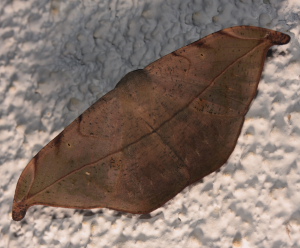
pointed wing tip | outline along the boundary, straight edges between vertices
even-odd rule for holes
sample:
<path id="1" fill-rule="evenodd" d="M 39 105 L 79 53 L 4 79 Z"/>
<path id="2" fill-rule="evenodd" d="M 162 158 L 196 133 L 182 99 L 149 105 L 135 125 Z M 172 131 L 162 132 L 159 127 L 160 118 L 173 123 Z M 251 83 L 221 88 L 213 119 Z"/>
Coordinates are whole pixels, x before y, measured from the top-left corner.
<path id="1" fill-rule="evenodd" d="M 28 208 L 26 205 L 14 202 L 14 203 L 12 211 L 12 219 L 15 221 L 20 221 L 25 217 L 26 213 L 26 212 Z"/>
<path id="2" fill-rule="evenodd" d="M 268 37 L 274 45 L 283 45 L 289 43 L 290 39 L 291 39 L 289 35 L 279 32 L 275 31 L 268 33 Z"/>
<path id="3" fill-rule="evenodd" d="M 290 39 L 291 39 L 290 36 L 284 33 L 277 31 L 260 27 L 254 26 L 247 26 L 243 25 L 245 26 L 236 26 L 225 29 L 220 31 L 221 32 L 243 38 L 248 37 L 252 39 L 253 38 L 262 39 L 266 39 L 270 41 L 272 45 L 283 45 L 289 43 Z"/>

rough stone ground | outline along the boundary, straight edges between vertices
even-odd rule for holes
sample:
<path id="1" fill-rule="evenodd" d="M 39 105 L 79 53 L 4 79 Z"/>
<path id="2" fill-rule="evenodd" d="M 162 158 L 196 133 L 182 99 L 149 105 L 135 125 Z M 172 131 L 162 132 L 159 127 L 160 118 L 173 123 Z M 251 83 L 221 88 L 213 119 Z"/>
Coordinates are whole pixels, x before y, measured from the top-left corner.
<path id="1" fill-rule="evenodd" d="M 300 143 L 300 61 L 300 15 L 300 4 L 298 0 L 184 0 L 71 0 L 1 0 L 0 5 L 0 201 L 0 247 L 99 247 L 103 248 L 118 247 L 176 247 L 272 247 L 300 247 L 300 165 L 299 161 Z M 289 34 L 293 40 L 286 46 L 273 47 L 273 55 L 268 58 L 259 87 L 259 92 L 248 114 L 236 148 L 226 165 L 220 171 L 205 178 L 202 182 L 187 188 L 164 206 L 147 216 L 129 215 L 106 209 L 78 210 L 37 206 L 31 207 L 23 221 L 15 222 L 11 220 L 11 209 L 15 187 L 20 174 L 29 160 L 68 124 L 101 96 L 113 88 L 120 78 L 128 72 L 145 66 L 164 55 L 204 36 L 224 28 L 238 25 L 252 25 L 274 29 Z"/>

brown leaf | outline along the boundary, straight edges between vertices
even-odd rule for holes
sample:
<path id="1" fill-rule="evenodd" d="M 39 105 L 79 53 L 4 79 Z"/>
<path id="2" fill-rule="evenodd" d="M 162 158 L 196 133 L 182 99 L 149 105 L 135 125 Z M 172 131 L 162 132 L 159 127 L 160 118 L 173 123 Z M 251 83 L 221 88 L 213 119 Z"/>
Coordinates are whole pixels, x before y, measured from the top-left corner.
<path id="1" fill-rule="evenodd" d="M 104 207 L 132 213 L 148 213 L 164 204 L 187 186 L 221 167 L 225 163 L 235 147 L 246 114 L 257 89 L 267 51 L 273 45 L 287 44 L 291 38 L 283 33 L 256 27 L 240 26 L 219 31 L 159 59 L 142 70 L 137 70 L 127 74 L 114 89 L 101 98 L 80 116 L 36 155 L 29 163 L 21 175 L 16 188 L 12 215 L 14 220 L 21 220 L 30 206 L 38 204 L 71 208 L 95 208 Z"/>

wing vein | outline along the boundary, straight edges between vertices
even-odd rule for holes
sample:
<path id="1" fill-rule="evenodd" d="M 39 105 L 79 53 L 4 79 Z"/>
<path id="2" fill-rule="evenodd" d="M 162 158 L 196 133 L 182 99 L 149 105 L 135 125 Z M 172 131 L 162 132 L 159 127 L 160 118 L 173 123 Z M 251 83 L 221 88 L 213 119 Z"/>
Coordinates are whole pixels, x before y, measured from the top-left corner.
<path id="1" fill-rule="evenodd" d="M 230 64 L 213 79 L 210 84 L 206 87 L 190 101 L 181 108 L 176 112 L 169 118 L 160 124 L 158 127 L 154 128 L 152 127 L 144 120 L 151 129 L 152 131 L 142 136 L 138 139 L 117 150 L 113 151 L 105 156 L 99 159 L 94 162 L 87 164 L 84 165 L 79 168 L 74 170 L 63 176 L 33 195 L 27 198 L 26 200 L 29 200 L 40 194 L 55 184 L 73 174 L 83 169 L 88 166 L 91 166 L 108 157 L 116 153 L 120 152 L 130 146 L 137 143 L 144 138 L 151 135 L 155 132 L 157 135 L 157 130 L 171 120 L 176 116 L 183 111 L 197 98 L 212 86 L 217 79 L 221 76 L 229 69 L 246 56 L 264 44 L 264 40 L 262 40 L 262 42 L 241 56 Z M 171 147 L 167 145 L 176 155 L 184 164 L 186 166 L 182 158 L 180 158 L 177 154 Z M 163 142 L 165 145 L 165 143 L 160 135 L 158 135 Z M 78 127 L 79 129 L 80 122 L 78 123 Z"/>

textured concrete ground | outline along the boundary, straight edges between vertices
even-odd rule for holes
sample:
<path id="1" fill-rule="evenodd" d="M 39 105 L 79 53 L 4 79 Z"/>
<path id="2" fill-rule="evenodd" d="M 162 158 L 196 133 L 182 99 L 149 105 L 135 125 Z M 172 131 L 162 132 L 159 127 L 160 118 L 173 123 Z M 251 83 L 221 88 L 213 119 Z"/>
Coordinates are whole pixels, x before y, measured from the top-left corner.
<path id="1" fill-rule="evenodd" d="M 99 247 L 103 248 L 118 247 L 176 247 L 273 247 L 300 247 L 300 165 L 299 161 L 300 143 L 300 25 L 300 4 L 298 0 L 281 1 L 277 0 L 126 0 L 1 0 L 0 5 L 0 192 L 0 247 Z M 148 215 L 130 215 L 106 209 L 80 210 L 35 206 L 30 208 L 24 220 L 17 222 L 11 221 L 11 209 L 16 183 L 27 162 L 68 124 L 101 96 L 113 88 L 118 81 L 128 72 L 143 67 L 165 55 L 206 35 L 224 28 L 237 25 L 251 25 L 264 27 L 287 33 L 293 38 L 287 46 L 272 47 L 273 54 L 268 58 L 259 87 L 259 92 L 248 114 L 236 148 L 226 165 L 217 173 L 212 174 L 199 183 L 186 189 L 163 207 Z"/>

